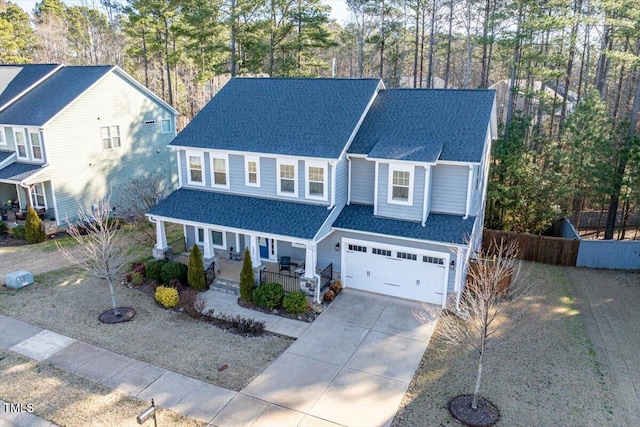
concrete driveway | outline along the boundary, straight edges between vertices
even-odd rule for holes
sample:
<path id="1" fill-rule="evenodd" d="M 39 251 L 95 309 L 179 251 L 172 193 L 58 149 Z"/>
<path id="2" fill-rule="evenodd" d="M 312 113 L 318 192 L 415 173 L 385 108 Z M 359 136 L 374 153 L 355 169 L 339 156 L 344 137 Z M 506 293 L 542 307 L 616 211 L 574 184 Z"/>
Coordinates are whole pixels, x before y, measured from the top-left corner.
<path id="1" fill-rule="evenodd" d="M 262 425 L 314 425 L 385 426 L 390 424 L 426 349 L 436 324 L 436 319 L 423 324 L 416 320 L 413 313 L 421 305 L 413 302 L 346 289 L 324 312 L 287 350 L 245 388 L 211 421 L 218 426 L 245 424 Z"/>

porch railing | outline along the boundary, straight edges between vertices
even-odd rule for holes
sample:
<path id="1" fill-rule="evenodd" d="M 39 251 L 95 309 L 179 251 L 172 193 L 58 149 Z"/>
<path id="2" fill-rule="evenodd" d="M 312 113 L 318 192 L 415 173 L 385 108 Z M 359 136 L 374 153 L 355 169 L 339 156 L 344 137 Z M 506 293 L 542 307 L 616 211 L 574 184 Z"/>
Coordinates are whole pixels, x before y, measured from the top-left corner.
<path id="1" fill-rule="evenodd" d="M 265 270 L 260 271 L 260 284 L 273 282 L 278 283 L 282 286 L 285 292 L 292 292 L 300 290 L 300 278 L 297 276 L 291 276 L 279 273 L 277 273 Z"/>
<path id="2" fill-rule="evenodd" d="M 207 287 L 211 285 L 216 277 L 215 272 L 215 262 L 212 261 L 208 268 L 205 270 L 205 274 Z"/>
<path id="3" fill-rule="evenodd" d="M 333 265 L 331 262 L 326 268 L 322 270 L 320 274 L 321 278 L 321 284 L 320 289 L 321 289 L 328 285 L 330 281 L 334 279 L 332 278 L 333 274 Z"/>

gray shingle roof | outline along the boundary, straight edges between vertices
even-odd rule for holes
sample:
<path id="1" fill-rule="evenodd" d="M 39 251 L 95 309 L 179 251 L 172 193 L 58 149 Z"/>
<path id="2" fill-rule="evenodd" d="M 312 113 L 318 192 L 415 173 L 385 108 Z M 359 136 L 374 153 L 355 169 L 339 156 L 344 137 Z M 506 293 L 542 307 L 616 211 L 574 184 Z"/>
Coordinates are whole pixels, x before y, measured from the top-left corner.
<path id="1" fill-rule="evenodd" d="M 379 83 L 378 79 L 306 79 L 284 78 L 236 78 L 229 81 L 173 141 L 170 145 L 204 148 L 323 158 L 338 158 L 375 92 Z"/>
<path id="2" fill-rule="evenodd" d="M 354 154 L 367 154 L 373 157 L 399 160 L 432 162 L 440 156 L 438 160 L 480 162 L 490 119 L 495 92 L 491 90 L 417 89 L 386 89 L 380 91 L 348 151 Z"/>
<path id="3" fill-rule="evenodd" d="M 307 239 L 312 239 L 332 211 L 323 206 L 226 194 L 209 191 L 186 189 L 182 188 L 175 191 L 151 210 L 148 214 L 162 217 L 185 220 L 258 232 Z"/>
<path id="4" fill-rule="evenodd" d="M 41 165 L 38 165 L 16 162 L 0 169 L 0 180 L 7 180 L 14 181 L 18 182 L 23 180 L 34 174 L 40 170 L 45 166 Z"/>
<path id="5" fill-rule="evenodd" d="M 0 65 L 0 108 L 41 79 L 54 70 L 59 65 L 55 64 L 29 64 L 27 65 Z"/>
<path id="6" fill-rule="evenodd" d="M 428 241 L 458 244 L 465 244 L 472 233 L 475 217 L 469 217 L 465 219 L 461 216 L 430 213 L 424 227 L 418 222 L 414 222 L 376 217 L 373 214 L 373 206 L 352 204 L 345 207 L 333 224 L 334 228 L 353 230 Z"/>
<path id="7" fill-rule="evenodd" d="M 0 123 L 11 125 L 42 126 L 63 109 L 72 101 L 113 68 L 112 66 L 75 66 L 62 68 L 0 113 Z"/>
<path id="8" fill-rule="evenodd" d="M 0 163 L 4 161 L 9 157 L 15 153 L 14 151 L 10 151 L 0 150 Z"/>

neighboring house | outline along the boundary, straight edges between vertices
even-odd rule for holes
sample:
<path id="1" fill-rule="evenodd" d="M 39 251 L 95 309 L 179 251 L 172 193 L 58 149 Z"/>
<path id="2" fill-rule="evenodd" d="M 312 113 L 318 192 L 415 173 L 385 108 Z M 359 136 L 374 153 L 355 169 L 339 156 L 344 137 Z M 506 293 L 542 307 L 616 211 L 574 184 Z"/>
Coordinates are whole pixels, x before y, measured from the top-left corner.
<path id="1" fill-rule="evenodd" d="M 67 66 L 52 64 L 42 65 L 0 65 L 0 203 L 17 200 L 22 211 L 31 205 L 40 211 L 49 225 L 64 226 L 67 219 L 74 220 L 80 207 L 87 208 L 109 193 L 117 213 L 121 191 L 132 179 L 154 172 L 166 177 L 168 188 L 174 188 L 177 183 L 175 156 L 166 146 L 175 136 L 175 119 L 177 111 L 153 94 L 117 66 Z"/>
<path id="2" fill-rule="evenodd" d="M 491 140 L 497 133 L 494 90 L 448 90 L 386 89 L 378 79 L 273 79 L 232 79 L 170 144 L 178 153 L 180 187 L 148 213 L 157 230 L 156 257 L 162 257 L 168 249 L 164 223 L 183 224 L 187 243 L 202 245 L 205 259 L 212 259 L 217 251 L 250 251 L 255 269 L 266 263 L 276 263 L 281 255 L 304 260 L 305 267 L 300 285 L 318 282 L 318 272 L 332 263 L 344 286 L 411 299 L 445 305 L 447 293 L 459 296 L 472 250 L 479 248 L 483 223 Z"/>

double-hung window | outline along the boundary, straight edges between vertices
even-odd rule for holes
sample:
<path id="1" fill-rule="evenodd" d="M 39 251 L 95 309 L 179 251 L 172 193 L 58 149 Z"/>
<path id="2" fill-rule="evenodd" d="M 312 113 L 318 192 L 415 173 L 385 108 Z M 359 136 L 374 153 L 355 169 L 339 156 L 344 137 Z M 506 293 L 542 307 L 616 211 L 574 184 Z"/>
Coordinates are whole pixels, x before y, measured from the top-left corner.
<path id="1" fill-rule="evenodd" d="M 328 192 L 327 191 L 327 164 L 319 162 L 312 162 L 306 161 L 306 197 L 312 199 L 328 200 L 327 199 Z"/>
<path id="2" fill-rule="evenodd" d="M 27 147 L 27 143 L 24 130 L 21 129 L 14 132 L 17 155 L 18 159 L 28 159 Z"/>
<path id="3" fill-rule="evenodd" d="M 389 174 L 388 199 L 388 203 L 408 205 L 411 206 L 413 203 L 413 176 L 414 168 L 410 166 L 389 164 Z"/>
<path id="4" fill-rule="evenodd" d="M 204 165 L 203 155 L 199 153 L 187 153 L 187 166 L 188 170 L 187 172 L 188 184 L 204 185 L 204 178 L 203 163 Z"/>
<path id="5" fill-rule="evenodd" d="M 260 187 L 260 176 L 259 172 L 260 166 L 259 157 L 245 156 L 245 185 L 249 186 Z"/>
<path id="6" fill-rule="evenodd" d="M 112 149 L 121 147 L 121 141 L 119 127 L 117 124 L 112 126 L 105 126 L 101 127 L 101 134 L 103 146 L 103 149 Z"/>
<path id="7" fill-rule="evenodd" d="M 277 193 L 281 195 L 297 197 L 296 165 L 295 161 L 278 161 L 278 174 Z"/>
<path id="8" fill-rule="evenodd" d="M 46 209 L 46 203 L 45 192 L 43 183 L 39 183 L 31 186 L 31 195 L 32 203 L 33 207 L 37 209 L 44 208 Z"/>
<path id="9" fill-rule="evenodd" d="M 212 246 L 218 248 L 222 249 L 226 249 L 225 244 L 225 239 L 223 231 L 211 230 L 211 238 Z"/>
<path id="10" fill-rule="evenodd" d="M 222 187 L 229 188 L 229 185 L 227 173 L 227 157 L 218 157 L 212 156 L 211 160 L 212 180 L 212 186 Z"/>
<path id="11" fill-rule="evenodd" d="M 33 132 L 29 133 L 31 145 L 31 151 L 33 160 L 42 160 L 43 158 L 41 142 L 40 138 L 40 134 L 37 132 Z"/>

